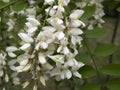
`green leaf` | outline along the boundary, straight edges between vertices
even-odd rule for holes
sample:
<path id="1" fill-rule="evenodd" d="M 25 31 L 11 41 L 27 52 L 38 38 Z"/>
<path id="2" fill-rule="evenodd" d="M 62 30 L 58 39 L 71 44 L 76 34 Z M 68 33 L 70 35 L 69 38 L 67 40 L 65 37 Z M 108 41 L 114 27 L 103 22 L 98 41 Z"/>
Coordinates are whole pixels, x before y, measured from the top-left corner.
<path id="1" fill-rule="evenodd" d="M 115 9 L 118 4 L 118 1 L 117 1 L 112 0 L 108 2 L 108 8 L 111 10 Z"/>
<path id="2" fill-rule="evenodd" d="M 117 11 L 120 12 L 120 7 L 119 8 L 118 6 Z"/>
<path id="3" fill-rule="evenodd" d="M 23 0 L 19 0 L 21 1 L 16 2 L 12 7 L 13 10 L 18 12 L 19 11 L 20 11 L 26 8 L 27 7 L 27 3 Z"/>
<path id="4" fill-rule="evenodd" d="M 101 73 L 108 75 L 116 76 L 120 76 L 120 64 L 111 64 L 103 66 L 100 70 Z"/>
<path id="5" fill-rule="evenodd" d="M 88 38 L 98 38 L 104 35 L 105 35 L 106 31 L 107 30 L 103 27 L 101 28 L 99 27 L 94 28 L 96 29 L 90 30 L 87 31 L 85 36 Z"/>
<path id="6" fill-rule="evenodd" d="M 24 28 L 25 22 L 27 22 L 26 17 L 22 16 L 18 17 L 18 18 L 16 22 L 17 22 L 17 27 L 20 29 Z"/>
<path id="7" fill-rule="evenodd" d="M 113 79 L 109 81 L 108 82 L 106 85 L 109 90 L 120 90 L 120 78 L 116 78 L 118 79 Z"/>
<path id="8" fill-rule="evenodd" d="M 95 76 L 96 73 L 94 69 L 93 68 L 93 67 L 87 65 L 83 66 L 82 68 L 80 68 L 79 72 L 80 72 L 83 78 L 89 78 Z"/>
<path id="9" fill-rule="evenodd" d="M 101 90 L 100 87 L 100 85 L 95 83 L 90 83 L 92 84 L 87 84 L 80 88 L 80 90 Z"/>
<path id="10" fill-rule="evenodd" d="M 90 62 L 91 58 L 89 54 L 87 53 L 80 53 L 76 56 L 76 60 L 84 63 L 87 64 Z"/>
<path id="11" fill-rule="evenodd" d="M 100 43 L 96 48 L 94 52 L 95 55 L 98 56 L 104 56 L 102 57 L 108 56 L 112 54 L 116 51 L 117 47 L 113 44 L 107 43 Z"/>
<path id="12" fill-rule="evenodd" d="M 95 7 L 93 6 L 88 6 L 84 8 L 84 12 L 85 11 L 81 18 L 81 19 L 85 20 L 83 19 L 89 19 L 91 16 L 92 18 L 92 16 L 95 12 Z"/>

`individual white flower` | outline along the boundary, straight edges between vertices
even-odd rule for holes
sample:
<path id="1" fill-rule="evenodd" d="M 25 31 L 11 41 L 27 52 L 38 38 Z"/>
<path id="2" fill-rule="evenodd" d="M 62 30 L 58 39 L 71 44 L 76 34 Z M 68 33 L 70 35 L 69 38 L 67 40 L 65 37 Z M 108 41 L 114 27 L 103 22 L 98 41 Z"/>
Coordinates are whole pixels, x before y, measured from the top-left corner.
<path id="1" fill-rule="evenodd" d="M 65 35 L 62 31 L 57 31 L 59 32 L 54 33 L 53 37 L 58 39 L 59 40 L 63 39 Z"/>
<path id="2" fill-rule="evenodd" d="M 39 26 L 40 24 L 40 22 L 34 18 L 30 17 L 26 19 L 29 21 L 27 22 L 30 22 L 32 26 Z"/>
<path id="3" fill-rule="evenodd" d="M 27 20 L 29 21 L 25 23 L 28 29 L 25 30 L 30 34 L 34 34 L 34 33 L 38 28 L 39 25 L 40 27 L 40 22 L 36 19 L 32 17 L 28 17 Z"/>
<path id="4" fill-rule="evenodd" d="M 80 46 L 83 39 L 82 37 L 78 36 L 71 36 L 71 43 L 74 45 L 79 44 Z"/>
<path id="5" fill-rule="evenodd" d="M 50 18 L 48 18 L 47 21 L 58 30 L 64 30 L 65 28 L 65 26 L 63 24 L 63 20 L 59 18 L 55 17 L 57 18 L 52 17 Z"/>
<path id="6" fill-rule="evenodd" d="M 75 36 L 83 34 L 83 31 L 81 29 L 77 28 L 73 28 L 67 32 L 69 33 L 67 34 L 72 35 L 77 35 Z"/>
<path id="7" fill-rule="evenodd" d="M 69 17 L 72 19 L 78 19 L 83 15 L 84 11 L 82 10 L 74 10 L 70 15 Z"/>
<path id="8" fill-rule="evenodd" d="M 47 49 L 48 45 L 53 42 L 54 39 L 52 38 L 53 36 L 53 32 L 52 31 L 44 30 L 44 31 L 39 33 L 37 37 L 37 42 L 38 42 L 35 48 L 37 50 L 39 50 L 39 48 Z M 45 29 L 45 28 L 44 27 L 44 29 Z"/>
<path id="9" fill-rule="evenodd" d="M 78 27 L 82 26 L 85 27 L 85 25 L 82 21 L 75 19 L 77 20 L 74 19 L 72 20 L 71 20 L 69 28 L 70 27 Z"/>
<path id="10" fill-rule="evenodd" d="M 8 63 L 11 69 L 18 72 L 21 72 L 29 70 L 29 69 L 31 66 L 31 64 L 29 64 L 29 55 L 25 54 L 23 54 L 19 56 L 18 56 L 16 61 L 16 59 L 14 60 L 9 61 L 9 63 Z M 13 65 L 16 63 L 20 63 L 19 64 L 18 66 Z"/>
<path id="11" fill-rule="evenodd" d="M 56 62 L 64 63 L 64 55 L 56 55 L 52 56 L 48 56 L 49 58 Z"/>
<path id="12" fill-rule="evenodd" d="M 14 52 L 18 50 L 18 48 L 14 46 L 10 46 L 6 48 L 6 52 L 7 51 L 9 56 L 12 57 L 16 57 L 16 54 Z"/>
<path id="13" fill-rule="evenodd" d="M 67 54 L 70 52 L 67 46 L 62 45 L 58 47 L 57 51 L 58 53 L 62 53 L 66 55 Z"/>

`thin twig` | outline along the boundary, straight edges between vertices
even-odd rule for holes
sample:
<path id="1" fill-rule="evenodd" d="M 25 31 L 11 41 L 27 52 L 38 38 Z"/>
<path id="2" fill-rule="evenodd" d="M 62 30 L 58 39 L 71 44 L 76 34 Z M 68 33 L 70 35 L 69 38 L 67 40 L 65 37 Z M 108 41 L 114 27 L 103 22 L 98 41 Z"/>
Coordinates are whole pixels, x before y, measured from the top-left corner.
<path id="1" fill-rule="evenodd" d="M 116 20 L 115 27 L 114 28 L 112 37 L 111 42 L 112 43 L 114 44 L 116 36 L 119 23 L 120 18 L 120 14 L 119 12 L 117 19 Z M 109 64 L 111 64 L 112 63 L 113 55 L 110 55 L 109 60 Z"/>
<path id="2" fill-rule="evenodd" d="M 120 17 L 120 13 L 119 13 L 116 19 L 116 21 L 113 33 L 112 37 L 111 42 L 112 43 L 114 44 L 117 33 L 117 31 L 119 23 Z M 110 64 L 112 63 L 113 55 L 110 55 L 108 61 L 109 65 Z M 107 75 L 106 79 L 106 83 L 110 78 L 110 77 L 111 76 Z"/>
<path id="3" fill-rule="evenodd" d="M 95 58 L 90 49 L 90 48 L 87 43 L 87 39 L 86 39 L 85 35 L 83 35 L 84 39 L 84 43 L 87 49 L 88 53 L 89 53 L 91 58 L 96 71 L 97 77 L 99 81 L 101 81 L 98 68 L 96 62 L 95 63 Z"/>

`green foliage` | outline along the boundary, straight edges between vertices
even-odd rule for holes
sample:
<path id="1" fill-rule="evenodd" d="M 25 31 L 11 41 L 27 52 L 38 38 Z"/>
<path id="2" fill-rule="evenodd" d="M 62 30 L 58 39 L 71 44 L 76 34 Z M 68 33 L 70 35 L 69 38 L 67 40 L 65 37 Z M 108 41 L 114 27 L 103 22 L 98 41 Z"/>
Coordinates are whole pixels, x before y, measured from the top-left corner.
<path id="1" fill-rule="evenodd" d="M 105 36 L 106 30 L 104 27 L 100 28 L 101 27 L 97 27 L 92 30 L 88 30 L 85 34 L 86 37 L 89 38 L 99 38 L 103 36 L 104 34 Z"/>
<path id="2" fill-rule="evenodd" d="M 109 81 L 108 81 L 106 85 L 109 90 L 119 90 L 120 88 L 120 78 L 115 78 L 117 79 L 113 79 Z"/>
<path id="3" fill-rule="evenodd" d="M 77 60 L 83 62 L 83 63 L 88 64 L 89 63 L 91 58 L 89 54 L 87 53 L 79 53 L 76 57 Z"/>
<path id="4" fill-rule="evenodd" d="M 91 84 L 87 84 L 80 88 L 80 90 L 101 90 L 100 87 L 100 85 L 95 83 L 89 83 Z"/>
<path id="5" fill-rule="evenodd" d="M 88 6 L 84 8 L 85 11 L 82 17 L 80 18 L 84 20 L 85 18 L 85 20 L 91 18 L 92 16 L 95 12 L 95 7 L 93 6 Z"/>
<path id="6" fill-rule="evenodd" d="M 27 17 L 21 16 L 19 18 L 18 16 L 17 23 L 17 27 L 20 29 L 24 28 L 25 23 L 26 21 L 27 23 L 26 18 Z"/>
<path id="7" fill-rule="evenodd" d="M 20 1 L 15 3 L 12 7 L 13 10 L 18 12 L 19 11 L 20 11 L 26 8 L 27 7 L 27 3 L 23 0 Z"/>
<path id="8" fill-rule="evenodd" d="M 100 71 L 101 73 L 114 76 L 120 76 L 120 64 L 109 64 L 104 66 L 100 69 Z"/>
<path id="9" fill-rule="evenodd" d="M 86 65 L 79 70 L 82 75 L 83 78 L 89 78 L 95 76 L 96 73 L 94 69 L 93 68 L 93 67 Z"/>
<path id="10" fill-rule="evenodd" d="M 116 51 L 117 47 L 113 44 L 107 43 L 100 43 L 96 48 L 94 53 L 95 53 L 96 56 L 104 56 L 102 57 L 108 56 L 112 54 Z"/>
<path id="11" fill-rule="evenodd" d="M 119 8 L 118 6 L 117 11 L 120 12 L 120 7 Z"/>

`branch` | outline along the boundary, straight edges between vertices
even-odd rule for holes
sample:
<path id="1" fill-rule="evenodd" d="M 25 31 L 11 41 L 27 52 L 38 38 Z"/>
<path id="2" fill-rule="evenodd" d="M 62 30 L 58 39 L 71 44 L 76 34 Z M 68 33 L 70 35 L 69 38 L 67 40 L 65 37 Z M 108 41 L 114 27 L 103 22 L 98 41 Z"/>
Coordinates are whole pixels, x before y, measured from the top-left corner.
<path id="1" fill-rule="evenodd" d="M 8 7 L 12 5 L 18 1 L 16 0 L 15 1 L 11 1 L 10 3 L 3 5 L 5 6 L 0 7 L 0 10 L 4 10 L 3 9 Z"/>

